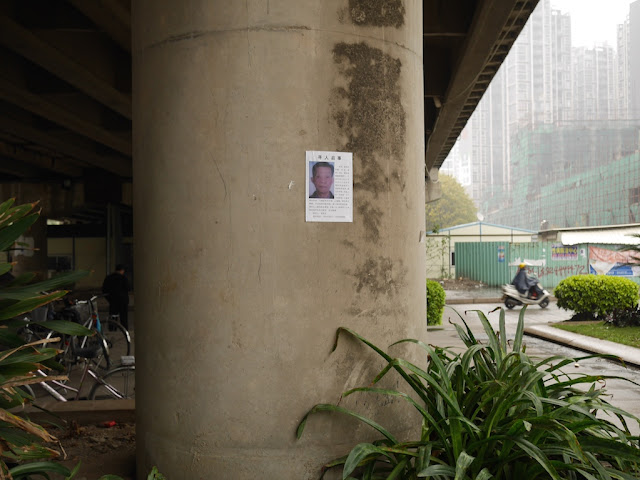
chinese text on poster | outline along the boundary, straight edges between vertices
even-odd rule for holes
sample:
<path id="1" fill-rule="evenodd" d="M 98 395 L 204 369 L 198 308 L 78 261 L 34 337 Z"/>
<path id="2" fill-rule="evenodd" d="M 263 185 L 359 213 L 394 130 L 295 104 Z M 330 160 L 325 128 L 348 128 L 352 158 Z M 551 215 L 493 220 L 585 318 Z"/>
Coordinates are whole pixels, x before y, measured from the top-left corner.
<path id="1" fill-rule="evenodd" d="M 306 222 L 353 222 L 353 170 L 352 153 L 320 151 L 306 151 Z"/>

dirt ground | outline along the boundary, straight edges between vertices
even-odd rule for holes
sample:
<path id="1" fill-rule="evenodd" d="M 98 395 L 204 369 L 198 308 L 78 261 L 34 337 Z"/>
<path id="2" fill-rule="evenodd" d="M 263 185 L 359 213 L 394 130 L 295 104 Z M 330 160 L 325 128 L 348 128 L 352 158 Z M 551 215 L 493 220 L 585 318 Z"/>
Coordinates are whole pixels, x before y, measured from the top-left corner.
<path id="1" fill-rule="evenodd" d="M 135 423 L 116 424 L 112 426 L 106 426 L 102 424 L 96 424 L 79 426 L 72 422 L 64 429 L 48 427 L 47 430 L 58 438 L 67 456 L 66 460 L 60 461 L 69 468 L 72 468 L 80 462 L 81 466 L 79 471 L 73 480 L 97 480 L 102 476 L 108 474 L 118 475 L 125 480 L 135 480 Z"/>

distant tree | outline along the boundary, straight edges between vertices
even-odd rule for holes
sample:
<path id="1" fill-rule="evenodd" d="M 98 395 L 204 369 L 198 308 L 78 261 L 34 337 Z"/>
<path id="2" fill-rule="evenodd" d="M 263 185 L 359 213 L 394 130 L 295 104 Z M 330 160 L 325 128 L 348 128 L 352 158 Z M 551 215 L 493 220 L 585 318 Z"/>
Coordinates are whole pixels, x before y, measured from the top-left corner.
<path id="1" fill-rule="evenodd" d="M 426 225 L 427 231 L 431 231 L 476 221 L 477 209 L 473 201 L 466 192 L 462 186 L 454 177 L 444 174 L 439 174 L 439 182 L 441 183 L 442 197 L 438 200 L 426 204 Z"/>

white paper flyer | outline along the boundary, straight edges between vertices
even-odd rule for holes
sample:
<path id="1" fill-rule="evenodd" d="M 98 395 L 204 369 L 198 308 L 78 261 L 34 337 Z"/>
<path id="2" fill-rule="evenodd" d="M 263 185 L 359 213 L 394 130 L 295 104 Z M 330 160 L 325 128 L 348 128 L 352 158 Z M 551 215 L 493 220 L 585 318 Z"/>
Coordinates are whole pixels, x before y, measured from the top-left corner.
<path id="1" fill-rule="evenodd" d="M 353 170 L 352 153 L 342 152 L 316 151 L 306 151 L 306 222 L 353 222 Z"/>

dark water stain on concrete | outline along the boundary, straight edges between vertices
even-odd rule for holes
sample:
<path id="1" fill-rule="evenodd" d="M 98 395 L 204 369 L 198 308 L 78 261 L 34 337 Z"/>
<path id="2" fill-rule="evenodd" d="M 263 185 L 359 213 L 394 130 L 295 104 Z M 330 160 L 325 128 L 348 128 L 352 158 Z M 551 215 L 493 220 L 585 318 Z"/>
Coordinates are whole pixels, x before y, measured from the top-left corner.
<path id="1" fill-rule="evenodd" d="M 396 169 L 391 173 L 391 177 L 395 180 L 396 180 L 399 185 L 402 192 L 404 192 L 406 187 L 406 182 L 405 178 L 401 176 L 401 175 L 397 169 Z"/>
<path id="2" fill-rule="evenodd" d="M 366 234 L 365 241 L 374 244 L 380 242 L 383 214 L 383 210 L 374 206 L 379 195 L 390 191 L 394 185 L 404 192 L 406 114 L 402 105 L 400 84 L 402 61 L 362 42 L 357 44 L 339 43 L 334 46 L 333 53 L 338 72 L 337 80 L 340 84 L 331 91 L 330 106 L 338 131 L 336 144 L 341 146 L 342 151 L 352 152 L 354 156 L 354 200 Z M 388 257 L 368 258 L 350 274 L 355 277 L 357 291 L 368 290 L 377 298 L 382 295 L 389 297 L 395 296 L 404 283 L 407 271 L 401 260 L 394 262 Z M 394 2 L 350 2 L 350 6 L 360 6 L 366 16 L 373 12 L 369 7 Z M 373 22 L 373 16 L 369 16 L 369 21 Z"/>
<path id="3" fill-rule="evenodd" d="M 404 24 L 405 8 L 401 0 L 349 0 L 349 11 L 353 24 L 364 26 L 391 27 L 399 28 Z"/>
<path id="4" fill-rule="evenodd" d="M 380 226 L 382 214 L 381 210 L 372 206 L 369 202 L 361 204 L 358 208 L 358 211 L 362 217 L 367 235 L 367 240 L 374 243 L 378 243 L 380 236 Z"/>
<path id="5" fill-rule="evenodd" d="M 381 295 L 385 295 L 390 297 L 397 294 L 404 284 L 404 279 L 407 272 L 401 260 L 395 261 L 387 257 L 380 256 L 376 259 L 370 258 L 362 265 L 357 269 L 354 275 L 358 283 L 356 289 L 358 293 L 365 289 L 370 291 L 376 298 Z"/>
<path id="6" fill-rule="evenodd" d="M 350 248 L 351 249 L 357 250 L 357 249 L 356 245 L 352 242 L 348 240 L 344 240 L 340 243 L 346 247 Z"/>
<path id="7" fill-rule="evenodd" d="M 405 148 L 406 116 L 401 100 L 400 78 L 402 65 L 400 60 L 362 42 L 357 44 L 339 43 L 333 48 L 334 60 L 338 67 L 338 73 L 345 81 L 344 86 L 333 88 L 331 102 L 332 114 L 341 134 L 346 138 L 342 149 L 354 153 L 354 191 L 362 190 L 370 192 L 376 197 L 383 191 L 388 191 L 391 181 L 399 178 L 395 176 L 390 178 L 385 172 L 390 161 L 394 164 L 393 170 L 401 170 Z"/>

